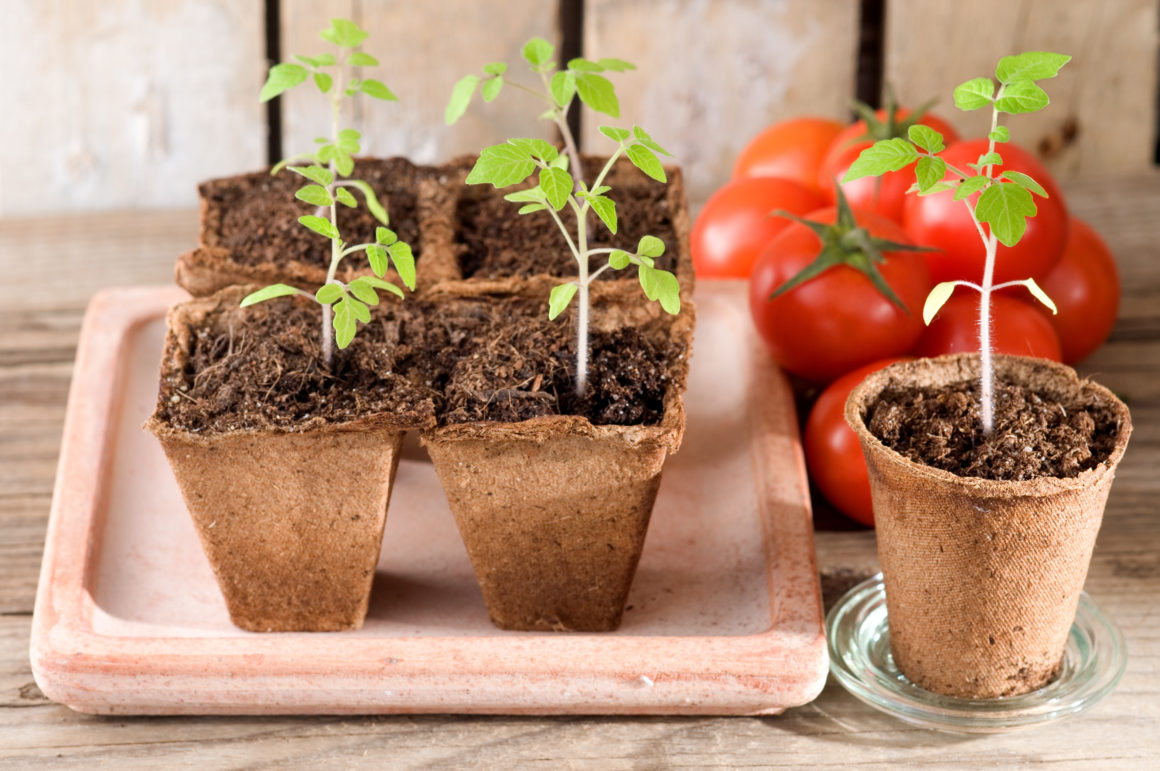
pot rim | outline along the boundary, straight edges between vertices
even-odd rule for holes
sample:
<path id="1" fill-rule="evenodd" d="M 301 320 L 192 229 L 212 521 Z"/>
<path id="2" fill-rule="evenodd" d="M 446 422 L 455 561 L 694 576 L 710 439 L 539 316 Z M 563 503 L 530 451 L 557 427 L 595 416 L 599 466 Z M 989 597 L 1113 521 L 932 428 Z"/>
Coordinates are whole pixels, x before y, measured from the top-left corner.
<path id="1" fill-rule="evenodd" d="M 979 353 L 959 353 L 895 363 L 869 375 L 853 389 L 845 404 L 845 419 L 858 437 L 866 453 L 873 452 L 911 474 L 957 488 L 976 497 L 1037 497 L 1092 487 L 1112 476 L 1124 453 L 1132 430 L 1129 409 L 1112 391 L 1088 378 L 1082 378 L 1070 367 L 1050 360 L 994 353 L 995 375 L 1017 372 L 1045 375 L 1059 383 L 1059 391 L 1074 390 L 1087 391 L 1111 406 L 1119 419 L 1119 429 L 1114 446 L 1107 459 L 1073 477 L 1039 477 L 1028 480 L 995 480 L 978 477 L 967 477 L 913 461 L 886 445 L 869 431 L 860 406 L 874 398 L 889 385 L 911 385 L 919 375 L 937 376 L 949 383 L 978 378 Z"/>

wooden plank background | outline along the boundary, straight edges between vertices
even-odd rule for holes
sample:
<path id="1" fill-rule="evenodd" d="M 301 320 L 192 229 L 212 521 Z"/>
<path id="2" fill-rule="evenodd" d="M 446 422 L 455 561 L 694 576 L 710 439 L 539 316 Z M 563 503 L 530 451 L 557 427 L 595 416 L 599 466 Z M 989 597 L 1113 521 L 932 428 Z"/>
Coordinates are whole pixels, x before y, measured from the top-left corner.
<path id="1" fill-rule="evenodd" d="M 20 75 L 0 79 L 5 141 L 0 142 L 0 215 L 192 206 L 198 180 L 257 168 L 267 163 L 267 113 L 256 99 L 267 65 L 267 20 L 280 17 L 281 58 L 326 50 L 316 35 L 331 15 L 355 18 L 372 33 L 367 48 L 384 63 L 374 73 L 396 91 L 401 102 L 357 105 L 348 118 L 366 134 L 366 151 L 436 162 L 519 134 L 552 137 L 549 124 L 537 121 L 538 105 L 520 93 L 506 93 L 489 106 L 476 101 L 457 127 L 444 127 L 441 114 L 454 81 L 491 60 L 506 60 L 518 71 L 520 45 L 533 34 L 582 46 L 588 56 L 618 56 L 637 63 L 638 71 L 613 75 L 624 107 L 620 126 L 639 120 L 683 163 L 694 202 L 728 179 L 735 153 L 760 127 L 802 112 L 844 119 L 858 82 L 891 82 L 910 104 L 942 96 L 941 110 L 967 133 L 981 132 L 983 115 L 957 113 L 948 94 L 957 81 L 988 72 L 999 55 L 1040 47 L 1067 51 L 1077 59 L 1049 89 L 1055 104 L 1044 113 L 1014 121 L 1016 137 L 1046 156 L 1054 171 L 1067 178 L 1142 172 L 1154 163 L 1157 129 L 1158 0 L 1110 0 L 1062 3 L 1051 0 L 684 0 L 423 0 L 48 0 L 0 0 L 0 50 Z M 284 100 L 280 139 L 286 153 L 299 151 L 325 128 L 326 108 L 308 87 Z M 598 153 L 604 141 L 594 131 L 605 117 L 587 115 L 580 142 Z M 884 29 L 879 31 L 865 8 L 884 8 Z"/>

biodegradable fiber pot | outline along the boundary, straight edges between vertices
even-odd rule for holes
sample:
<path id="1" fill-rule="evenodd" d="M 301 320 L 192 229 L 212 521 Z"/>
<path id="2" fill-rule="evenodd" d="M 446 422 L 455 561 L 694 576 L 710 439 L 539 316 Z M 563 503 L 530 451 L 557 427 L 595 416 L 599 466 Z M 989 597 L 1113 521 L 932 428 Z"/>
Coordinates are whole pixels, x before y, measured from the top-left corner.
<path id="1" fill-rule="evenodd" d="M 912 461 L 881 443 L 867 428 L 868 410 L 887 387 L 935 387 L 978 379 L 978 354 L 960 354 L 893 365 L 867 377 L 851 394 L 846 404 L 846 419 L 859 437 L 868 466 L 876 521 L 878 551 L 885 583 L 891 647 L 896 665 L 911 681 L 930 691 L 962 698 L 993 698 L 1034 691 L 1049 682 L 1058 672 L 1116 468 L 1132 430 L 1127 407 L 1106 388 L 1080 378 L 1068 367 L 1044 360 L 996 355 L 995 380 L 1027 386 L 1067 404 L 1102 404 L 1111 411 L 1118 429 L 1109 458 L 1071 478 L 1042 477 L 1024 481 L 1000 481 L 961 476 Z"/>
<path id="2" fill-rule="evenodd" d="M 170 310 L 161 375 L 163 386 L 158 408 L 144 426 L 159 438 L 193 519 L 234 624 L 250 631 L 329 631 L 359 628 L 365 618 L 403 433 L 395 416 L 369 415 L 334 424 L 308 418 L 292 430 L 274 428 L 224 431 L 193 431 L 177 427 L 168 419 L 163 400 L 180 398 L 163 384 L 188 381 L 191 345 L 198 327 L 227 324 L 240 330 L 245 321 L 237 303 L 251 287 L 235 287 L 206 298 L 180 304 Z M 272 313 L 273 304 L 245 310 Z"/>
<path id="3" fill-rule="evenodd" d="M 682 396 L 686 385 L 693 319 L 693 305 L 689 301 L 667 329 L 684 356 L 670 364 L 661 420 L 657 425 L 593 425 L 587 418 L 573 415 L 550 415 L 517 422 L 480 421 L 441 426 L 422 435 L 465 544 L 493 624 L 507 630 L 609 632 L 620 625 L 667 457 L 679 449 L 685 423 Z M 625 291 L 594 292 L 593 329 L 613 328 L 635 314 L 658 311 L 636 298 L 602 303 L 597 297 L 625 296 Z M 576 334 L 570 325 L 565 333 Z"/>

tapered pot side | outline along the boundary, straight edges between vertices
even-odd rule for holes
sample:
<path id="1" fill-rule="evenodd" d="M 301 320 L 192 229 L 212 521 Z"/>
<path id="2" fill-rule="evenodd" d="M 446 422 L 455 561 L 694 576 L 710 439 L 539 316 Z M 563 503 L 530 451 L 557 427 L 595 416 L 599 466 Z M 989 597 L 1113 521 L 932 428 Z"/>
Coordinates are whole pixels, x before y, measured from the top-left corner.
<path id="1" fill-rule="evenodd" d="M 360 628 L 366 613 L 404 430 L 391 419 L 375 414 L 335 425 L 315 419 L 295 430 L 268 429 L 197 432 L 174 426 L 160 405 L 145 427 L 159 437 L 235 625 L 251 631 L 330 631 Z M 192 330 L 224 306 L 236 309 L 238 299 L 253 287 L 236 287 L 209 298 L 179 304 L 170 310 L 161 379 L 169 373 L 188 371 Z"/>
<path id="2" fill-rule="evenodd" d="M 587 418 L 573 415 L 550 415 L 517 422 L 480 421 L 440 426 L 421 434 L 456 520 L 493 623 L 506 630 L 609 632 L 620 625 L 667 457 L 679 449 L 685 426 L 683 395 L 686 386 L 693 322 L 693 304 L 686 301 L 679 316 L 671 318 L 667 331 L 684 352 L 680 360 L 670 363 L 662 418 L 657 425 L 593 425 Z M 607 329 L 656 314 L 657 307 L 628 297 L 628 286 L 596 287 L 593 298 L 593 328 Z M 443 288 L 449 293 L 470 296 L 488 293 L 483 282 Z M 526 283 L 521 292 L 546 296 L 547 281 Z"/>
<path id="3" fill-rule="evenodd" d="M 870 375 L 852 392 L 846 404 L 846 419 L 859 437 L 868 466 L 876 523 L 878 552 L 885 582 L 892 654 L 905 676 L 927 690 L 963 698 L 992 698 L 1030 692 L 1048 683 L 1058 672 L 1117 464 L 1121 459 L 1132 428 L 1127 407 L 1106 388 L 1079 378 L 1071 368 L 1045 360 L 1005 356 L 995 356 L 996 378 L 1065 399 L 1081 394 L 1111 407 L 1120 427 L 1109 459 L 1071 479 L 1043 477 L 1027 481 L 997 481 L 960 476 L 912 461 L 884 445 L 866 426 L 869 408 L 886 387 L 939 386 L 978 379 L 979 357 L 972 353 L 899 363 Z"/>

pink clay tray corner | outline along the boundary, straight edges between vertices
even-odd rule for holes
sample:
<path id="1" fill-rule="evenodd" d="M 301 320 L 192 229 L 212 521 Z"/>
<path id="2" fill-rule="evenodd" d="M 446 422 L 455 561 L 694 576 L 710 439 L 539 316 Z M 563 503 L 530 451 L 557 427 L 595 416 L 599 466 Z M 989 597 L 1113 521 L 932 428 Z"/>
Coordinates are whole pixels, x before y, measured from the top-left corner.
<path id="1" fill-rule="evenodd" d="M 702 284 L 697 293 L 698 327 L 687 401 L 688 427 L 682 450 L 669 461 L 622 628 L 613 634 L 503 632 L 492 627 L 436 476 L 420 447 L 410 441 L 399 468 L 368 618 L 359 632 L 260 635 L 233 628 L 160 447 L 140 426 L 154 405 L 166 307 L 185 295 L 172 288 L 110 289 L 95 296 L 85 317 L 71 389 L 33 624 L 31 654 L 36 681 L 49 697 L 80 711 L 107 714 L 507 713 L 514 714 L 771 714 L 812 701 L 824 686 L 828 665 L 805 474 L 789 386 L 753 341 L 743 289 L 738 284 Z"/>

